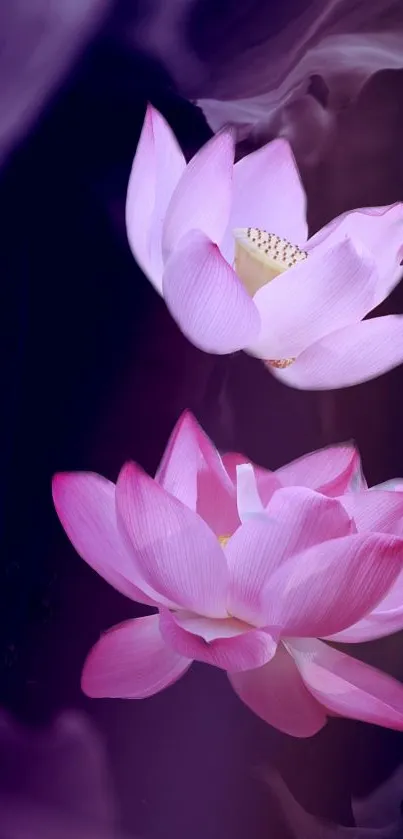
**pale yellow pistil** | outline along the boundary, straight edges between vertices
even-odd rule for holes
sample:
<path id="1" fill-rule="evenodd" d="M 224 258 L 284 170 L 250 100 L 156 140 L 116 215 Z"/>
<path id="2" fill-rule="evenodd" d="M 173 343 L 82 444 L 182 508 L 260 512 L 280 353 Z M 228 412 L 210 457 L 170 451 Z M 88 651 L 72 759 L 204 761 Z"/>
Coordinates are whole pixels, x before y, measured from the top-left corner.
<path id="1" fill-rule="evenodd" d="M 249 295 L 253 297 L 259 289 L 278 276 L 307 258 L 308 254 L 297 246 L 274 234 L 257 228 L 238 228 L 233 231 L 235 242 L 235 261 L 234 266 L 237 274 Z M 287 358 L 283 359 L 268 359 L 264 362 L 269 365 L 280 369 L 285 368 L 294 362 L 296 358 Z"/>
<path id="2" fill-rule="evenodd" d="M 221 547 L 225 547 L 231 537 L 230 535 L 220 535 L 219 537 L 218 535 L 218 540 Z"/>

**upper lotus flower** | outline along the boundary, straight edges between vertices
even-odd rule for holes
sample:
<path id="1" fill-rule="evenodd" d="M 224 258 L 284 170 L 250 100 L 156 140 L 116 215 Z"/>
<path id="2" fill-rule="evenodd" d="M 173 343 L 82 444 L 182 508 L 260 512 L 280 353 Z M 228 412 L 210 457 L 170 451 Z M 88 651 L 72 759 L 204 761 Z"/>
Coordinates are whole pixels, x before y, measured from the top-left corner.
<path id="1" fill-rule="evenodd" d="M 157 608 L 158 613 L 123 623 L 103 636 L 90 653 L 83 672 L 83 689 L 88 695 L 140 698 L 155 694 L 182 676 L 194 659 L 225 669 L 239 697 L 266 721 L 294 736 L 310 736 L 324 725 L 329 712 L 403 729 L 403 689 L 397 682 L 315 639 L 344 631 L 370 613 L 387 594 L 403 566 L 403 541 L 388 534 L 359 532 L 340 500 L 302 486 L 282 486 L 274 491 L 263 512 L 255 511 L 252 504 L 242 523 L 230 518 L 234 510 L 213 487 L 219 487 L 218 471 L 205 448 L 197 474 L 192 466 L 188 480 L 186 455 L 190 438 L 183 435 L 182 457 L 176 436 L 154 481 L 134 464 L 125 465 L 115 485 L 99 476 L 85 473 L 58 475 L 54 480 L 54 502 L 61 522 L 79 554 L 110 583 L 130 598 Z M 229 529 L 220 533 L 212 526 L 211 506 L 218 506 L 227 503 L 225 526 Z M 208 506 L 205 493 L 199 490 L 205 480 L 213 493 Z"/>
<path id="2" fill-rule="evenodd" d="M 285 383 L 303 389 L 327 389 L 351 385 L 376 377 L 403 361 L 403 319 L 397 315 L 363 320 L 389 293 L 401 277 L 400 261 L 403 254 L 403 204 L 357 210 L 338 217 L 308 240 L 305 194 L 288 141 L 279 138 L 233 165 L 234 147 L 232 134 L 226 131 L 212 138 L 187 165 L 174 135 L 160 114 L 150 106 L 147 111 L 129 182 L 126 215 L 129 242 L 138 263 L 161 294 L 185 335 L 204 351 L 224 354 L 243 349 L 264 360 L 268 368 Z"/>

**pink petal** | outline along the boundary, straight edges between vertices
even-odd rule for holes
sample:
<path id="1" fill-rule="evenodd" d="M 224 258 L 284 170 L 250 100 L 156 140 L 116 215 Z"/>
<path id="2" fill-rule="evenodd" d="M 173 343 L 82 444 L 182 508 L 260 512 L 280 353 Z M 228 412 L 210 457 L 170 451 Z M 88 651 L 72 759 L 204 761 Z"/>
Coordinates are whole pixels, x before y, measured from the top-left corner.
<path id="1" fill-rule="evenodd" d="M 149 105 L 146 114 L 129 181 L 126 206 L 126 222 L 128 239 L 135 258 L 144 272 L 153 283 L 160 293 L 162 290 L 162 228 L 164 217 L 173 192 L 186 166 L 185 160 L 171 129 L 159 112 Z"/>
<path id="2" fill-rule="evenodd" d="M 289 647 L 306 686 L 315 698 L 333 713 L 347 717 L 399 730 L 403 730 L 403 686 L 391 677 L 317 640 L 291 639 Z"/>
<path id="3" fill-rule="evenodd" d="M 238 465 L 236 470 L 237 482 L 237 504 L 240 521 L 244 522 L 255 515 L 264 513 L 264 506 L 259 494 L 255 469 L 251 463 Z M 272 479 L 273 493 L 280 485 L 275 476 L 269 475 Z"/>
<path id="4" fill-rule="evenodd" d="M 363 533 L 341 538 L 331 539 L 294 556 L 281 566 L 271 578 L 267 589 L 261 597 L 267 602 L 266 625 L 280 627 L 282 636 L 328 636 L 351 626 L 370 612 L 385 596 L 402 569 L 403 555 L 401 540 L 381 534 L 368 534 Z"/>
<path id="5" fill-rule="evenodd" d="M 316 390 L 348 387 L 374 378 L 401 364 L 403 360 L 403 315 L 390 315 L 374 318 L 333 332 L 309 348 L 288 369 L 271 371 L 286 384 L 301 389 Z"/>
<path id="6" fill-rule="evenodd" d="M 206 352 L 222 354 L 231 353 L 243 348 L 259 331 L 260 321 L 257 309 L 235 273 L 222 256 L 217 246 L 198 231 L 192 231 L 169 259 L 163 276 L 163 292 L 168 308 L 182 331 L 191 342 Z"/>
<path id="7" fill-rule="evenodd" d="M 304 245 L 307 239 L 306 204 L 305 194 L 291 148 L 286 140 L 277 139 L 262 148 L 243 158 L 234 166 L 233 200 L 228 228 L 222 246 L 222 250 L 227 260 L 232 263 L 234 256 L 234 242 L 232 232 L 234 228 L 256 227 L 274 233 L 298 245 Z"/>
<path id="8" fill-rule="evenodd" d="M 375 609 L 358 622 L 344 630 L 333 635 L 328 636 L 328 640 L 332 640 L 342 643 L 357 643 L 387 636 L 403 629 L 403 572 L 401 572 L 385 596 Z"/>
<path id="9" fill-rule="evenodd" d="M 362 475 L 360 458 L 359 453 L 355 446 L 343 444 L 324 448 L 304 456 L 277 470 L 275 474 L 283 486 L 295 486 L 300 485 L 309 487 L 326 495 L 334 497 L 342 494 L 351 488 L 360 489 L 366 483 Z"/>
<path id="10" fill-rule="evenodd" d="M 163 252 L 167 257 L 177 246 L 184 235 L 195 229 L 202 231 L 207 237 L 217 243 L 221 240 L 228 223 L 232 193 L 232 181 L 234 150 L 233 132 L 223 131 L 210 139 L 193 158 L 188 165 L 173 195 L 167 211 L 163 232 Z"/>
<path id="11" fill-rule="evenodd" d="M 82 676 L 82 688 L 85 694 L 93 698 L 105 697 L 139 699 L 154 695 L 179 679 L 186 672 L 192 661 L 177 654 L 172 648 L 165 645 L 159 630 L 159 615 L 152 615 L 125 622 L 113 628 L 101 637 L 92 649 L 85 663 Z"/>
<path id="12" fill-rule="evenodd" d="M 239 480 L 237 473 L 237 466 L 252 465 L 260 498 L 265 507 L 272 496 L 274 491 L 280 488 L 281 484 L 280 480 L 276 478 L 276 474 L 255 464 L 251 464 L 244 456 L 238 453 L 227 453 L 222 456 L 222 461 L 231 480 L 235 486 Z"/>
<path id="13" fill-rule="evenodd" d="M 231 535 L 240 523 L 236 505 L 236 493 L 232 482 L 217 451 L 190 412 L 185 412 L 175 425 L 156 476 L 156 480 L 170 493 L 199 514 L 217 535 Z"/>
<path id="14" fill-rule="evenodd" d="M 263 626 L 282 626 L 283 610 L 279 603 L 274 610 L 271 604 L 272 581 L 279 566 L 288 568 L 290 558 L 298 553 L 297 564 L 302 551 L 315 545 L 319 553 L 324 550 L 324 541 L 352 533 L 352 523 L 338 500 L 325 497 L 305 488 L 299 487 L 281 489 L 275 492 L 266 510 L 266 515 L 252 518 L 238 529 L 225 548 L 225 554 L 231 579 L 228 606 L 230 613 L 245 621 Z M 291 583 L 284 583 L 284 593 L 287 602 L 287 588 Z M 273 612 L 274 618 L 273 623 L 270 616 Z"/>
<path id="15" fill-rule="evenodd" d="M 243 672 L 228 673 L 231 684 L 242 701 L 263 720 L 286 734 L 297 737 L 310 737 L 319 731 L 326 723 L 326 713 L 306 688 L 291 657 L 281 644 L 277 650 L 275 657 L 261 668 Z"/>
<path id="16" fill-rule="evenodd" d="M 282 488 L 282 483 L 275 472 L 271 472 L 270 470 L 266 470 L 258 466 L 254 466 L 255 473 L 259 495 L 265 507 L 267 506 L 273 495 L 278 489 Z"/>
<path id="17" fill-rule="evenodd" d="M 356 623 L 352 626 L 340 632 L 324 636 L 325 640 L 333 641 L 339 643 L 361 643 L 385 637 L 403 630 L 403 582 L 399 577 L 399 585 L 395 584 L 396 588 L 399 592 L 401 604 L 399 608 L 391 609 L 387 610 L 386 599 L 372 612 L 366 617 Z"/>
<path id="18" fill-rule="evenodd" d="M 394 478 L 374 486 L 370 489 L 379 490 L 388 490 L 398 492 L 403 492 L 403 478 Z"/>
<path id="19" fill-rule="evenodd" d="M 131 543 L 137 561 L 147 582 L 173 604 L 212 617 L 226 617 L 226 599 L 228 572 L 224 554 L 213 533 L 199 516 L 168 493 L 135 464 L 127 464 L 120 473 L 116 489 L 117 510 Z"/>
<path id="20" fill-rule="evenodd" d="M 403 494 L 398 492 L 373 489 L 344 494 L 340 500 L 349 515 L 355 520 L 358 531 L 374 531 L 403 536 Z"/>
<path id="21" fill-rule="evenodd" d="M 248 350 L 258 357 L 276 359 L 296 357 L 312 344 L 332 332 L 348 326 L 365 316 L 372 306 L 376 273 L 374 260 L 358 246 L 347 240 L 329 247 L 325 253 L 312 253 L 308 258 L 275 278 L 257 291 L 253 298 L 261 318 L 261 328 L 259 336 L 248 345 Z"/>
<path id="22" fill-rule="evenodd" d="M 244 455 L 237 453 L 233 453 L 229 452 L 222 455 L 222 461 L 225 468 L 230 479 L 235 487 L 237 480 L 237 466 L 249 463 L 247 459 Z"/>
<path id="23" fill-rule="evenodd" d="M 212 626 L 208 627 L 208 620 L 198 617 L 186 617 L 164 610 L 160 616 L 160 629 L 165 642 L 180 654 L 205 663 L 227 670 L 237 671 L 260 667 L 272 658 L 276 649 L 276 641 L 269 632 L 248 627 L 238 621 L 228 620 L 221 621 L 221 628 L 218 621 L 214 621 Z"/>
<path id="24" fill-rule="evenodd" d="M 372 308 L 385 299 L 402 276 L 402 268 L 400 264 L 403 254 L 403 203 L 396 203 L 388 206 L 360 209 L 345 213 L 332 221 L 310 239 L 309 244 L 309 250 L 319 247 L 325 250 L 327 237 L 335 232 L 341 238 L 348 236 L 354 241 L 359 241 L 372 253 L 376 261 L 379 277 Z"/>
<path id="25" fill-rule="evenodd" d="M 118 531 L 115 506 L 115 485 L 101 476 L 91 473 L 65 473 L 54 476 L 52 485 L 53 499 L 57 514 L 69 538 L 79 555 L 112 586 L 133 600 L 150 605 L 155 605 L 156 592 L 143 580 Z"/>

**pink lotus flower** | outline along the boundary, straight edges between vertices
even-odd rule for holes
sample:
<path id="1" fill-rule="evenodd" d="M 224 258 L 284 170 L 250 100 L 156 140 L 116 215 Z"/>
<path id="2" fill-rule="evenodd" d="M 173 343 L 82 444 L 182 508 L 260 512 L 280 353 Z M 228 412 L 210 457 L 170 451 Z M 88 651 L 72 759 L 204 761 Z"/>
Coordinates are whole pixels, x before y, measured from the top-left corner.
<path id="1" fill-rule="evenodd" d="M 400 364 L 403 359 L 403 316 L 386 316 L 363 321 L 364 317 L 384 299 L 400 279 L 403 250 L 403 204 L 357 210 L 342 215 L 308 240 L 305 195 L 288 141 L 279 138 L 233 165 L 234 147 L 232 134 L 225 131 L 213 137 L 187 165 L 175 138 L 162 116 L 150 106 L 146 115 L 129 182 L 126 213 L 129 242 L 139 264 L 161 295 L 185 335 L 196 345 L 207 352 L 226 354 L 242 349 L 264 360 L 271 371 L 287 384 L 304 389 L 338 388 L 371 379 Z"/>
<path id="2" fill-rule="evenodd" d="M 317 640 L 348 629 L 369 614 L 388 593 L 403 567 L 403 541 L 386 533 L 360 532 L 340 500 L 304 486 L 277 486 L 262 513 L 240 500 L 245 489 L 237 489 L 239 513 L 232 494 L 233 482 L 217 454 L 200 431 L 195 443 L 195 425 L 187 415 L 175 431 L 155 480 L 130 462 L 122 469 L 116 485 L 92 473 L 56 475 L 52 491 L 58 516 L 78 553 L 113 586 L 131 598 L 159 609 L 156 614 L 128 621 L 104 634 L 91 652 L 84 667 L 82 687 L 89 696 L 141 698 L 155 694 L 180 678 L 195 659 L 225 670 L 237 694 L 254 712 L 279 729 L 295 736 L 310 736 L 324 726 L 327 713 L 336 713 L 403 730 L 403 688 L 394 680 Z M 287 470 L 279 470 L 272 478 L 287 477 Z M 327 482 L 332 487 L 336 479 L 337 468 Z M 250 472 L 241 465 L 236 472 Z"/>

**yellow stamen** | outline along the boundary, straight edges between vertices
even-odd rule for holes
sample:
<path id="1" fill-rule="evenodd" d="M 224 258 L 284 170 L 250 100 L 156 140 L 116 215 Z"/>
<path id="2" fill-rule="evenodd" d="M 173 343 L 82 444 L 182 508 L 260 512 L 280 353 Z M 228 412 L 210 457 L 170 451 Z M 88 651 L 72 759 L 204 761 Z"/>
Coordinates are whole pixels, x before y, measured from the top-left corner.
<path id="1" fill-rule="evenodd" d="M 285 369 L 291 365 L 295 362 L 296 358 L 288 358 L 286 359 L 277 359 L 279 360 L 271 359 L 265 359 L 264 362 L 267 366 L 270 366 L 277 369 Z"/>
<path id="2" fill-rule="evenodd" d="M 218 540 L 221 547 L 225 547 L 231 537 L 230 535 L 220 535 L 222 536 L 218 536 Z"/>

